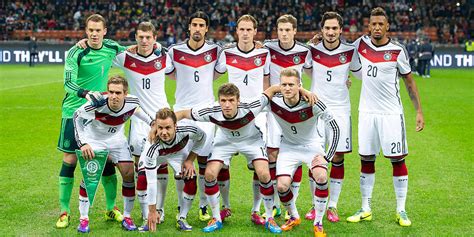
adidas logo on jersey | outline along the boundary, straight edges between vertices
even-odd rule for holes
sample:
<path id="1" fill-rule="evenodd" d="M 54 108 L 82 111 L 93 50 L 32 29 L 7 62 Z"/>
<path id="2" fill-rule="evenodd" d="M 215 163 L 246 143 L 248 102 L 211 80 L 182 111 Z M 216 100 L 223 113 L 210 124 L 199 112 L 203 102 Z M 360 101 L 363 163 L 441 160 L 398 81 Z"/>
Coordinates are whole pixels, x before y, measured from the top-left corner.
<path id="1" fill-rule="evenodd" d="M 133 63 L 129 66 L 132 67 L 137 67 L 135 63 Z"/>
<path id="2" fill-rule="evenodd" d="M 362 49 L 362 53 L 365 53 L 363 54 L 367 53 L 367 51 L 365 48 L 363 51 Z"/>
<path id="3" fill-rule="evenodd" d="M 185 61 L 185 57 L 183 56 L 180 58 L 178 59 L 181 61 Z"/>
<path id="4" fill-rule="evenodd" d="M 238 63 L 236 59 L 234 59 L 231 63 L 233 64 L 237 64 Z"/>
<path id="5" fill-rule="evenodd" d="M 320 59 L 320 55 L 316 55 L 315 59 L 316 57 L 316 59 Z"/>

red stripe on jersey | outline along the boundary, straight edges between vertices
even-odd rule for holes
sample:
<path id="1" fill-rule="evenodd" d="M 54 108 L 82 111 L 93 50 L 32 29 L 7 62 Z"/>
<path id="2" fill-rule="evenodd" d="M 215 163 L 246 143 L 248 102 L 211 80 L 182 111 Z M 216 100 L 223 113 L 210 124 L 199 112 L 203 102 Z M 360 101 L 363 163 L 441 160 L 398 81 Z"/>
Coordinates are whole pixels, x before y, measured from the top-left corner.
<path id="1" fill-rule="evenodd" d="M 365 40 L 361 40 L 358 49 L 358 53 L 365 58 L 373 63 L 379 63 L 384 62 L 397 61 L 398 55 L 399 55 L 401 50 L 389 50 L 377 51 L 369 46 L 368 44 L 363 41 Z"/>
<path id="2" fill-rule="evenodd" d="M 160 149 L 159 151 L 159 155 L 162 156 L 175 153 L 180 151 L 181 150 L 185 148 L 185 147 L 188 143 L 189 139 L 189 135 L 187 135 L 180 141 L 175 145 L 169 148 Z"/>
<path id="3" fill-rule="evenodd" d="M 114 116 L 112 116 L 106 113 L 95 112 L 95 120 L 97 120 L 105 124 L 112 126 L 117 126 L 122 124 L 126 122 L 133 114 L 135 110 L 135 108 L 131 110 L 116 117 Z"/>
<path id="4" fill-rule="evenodd" d="M 225 128 L 232 130 L 237 130 L 243 127 L 252 121 L 255 117 L 253 113 L 251 111 L 241 118 L 235 120 L 229 121 L 219 121 L 215 119 L 212 117 L 210 117 L 210 121 L 213 123 Z"/>
<path id="5" fill-rule="evenodd" d="M 286 68 L 297 65 L 302 64 L 304 64 L 306 59 L 307 53 L 307 51 L 303 52 L 300 52 L 286 55 L 279 52 L 271 48 L 269 48 L 270 53 L 271 57 L 271 62 L 281 67 Z"/>
<path id="6" fill-rule="evenodd" d="M 267 53 L 264 53 L 252 56 L 247 58 L 248 57 L 242 57 L 242 56 L 227 52 L 225 52 L 226 56 L 226 64 L 230 66 L 238 68 L 242 70 L 248 71 L 262 66 L 265 65 L 266 60 L 267 56 Z"/>
<path id="7" fill-rule="evenodd" d="M 127 54 L 125 58 L 124 67 L 132 71 L 145 75 L 151 74 L 155 72 L 157 72 L 166 68 L 166 55 L 162 55 L 159 57 L 155 59 L 148 62 L 140 61 L 142 60 L 133 57 Z"/>
<path id="8" fill-rule="evenodd" d="M 271 108 L 272 112 L 287 122 L 292 124 L 302 122 L 307 120 L 313 117 L 313 112 L 311 107 L 304 108 L 296 111 L 289 111 L 272 101 L 270 101 Z"/>
<path id="9" fill-rule="evenodd" d="M 186 65 L 191 67 L 196 68 L 200 67 L 215 61 L 217 60 L 217 47 L 214 48 L 205 52 L 194 55 L 175 49 L 174 50 L 173 58 L 174 62 L 175 62 Z"/>
<path id="10" fill-rule="evenodd" d="M 330 68 L 342 65 L 351 62 L 354 51 L 350 50 L 332 55 L 327 54 L 315 48 L 311 47 L 312 57 L 312 59 L 316 62 L 329 68 Z"/>

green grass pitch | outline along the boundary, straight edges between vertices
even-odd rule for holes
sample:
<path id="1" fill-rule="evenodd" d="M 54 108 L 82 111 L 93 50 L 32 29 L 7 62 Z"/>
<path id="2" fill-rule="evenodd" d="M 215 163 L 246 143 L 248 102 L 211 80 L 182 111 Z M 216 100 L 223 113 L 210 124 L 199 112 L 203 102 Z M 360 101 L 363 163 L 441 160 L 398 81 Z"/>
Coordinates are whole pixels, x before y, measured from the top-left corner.
<path id="1" fill-rule="evenodd" d="M 402 83 L 402 96 L 407 124 L 409 151 L 407 162 L 409 173 L 409 186 L 407 210 L 414 225 L 407 228 L 400 227 L 395 221 L 395 197 L 393 189 L 391 165 L 387 159 L 379 158 L 376 164 L 376 181 L 372 202 L 374 221 L 355 224 L 347 223 L 344 219 L 360 208 L 359 175 L 360 163 L 357 151 L 357 111 L 361 82 L 354 78 L 351 90 L 354 152 L 346 156 L 346 175 L 338 207 L 342 222 L 334 224 L 325 221 L 325 228 L 330 236 L 433 236 L 474 235 L 474 201 L 473 154 L 474 70 L 445 70 L 433 69 L 431 79 L 415 77 L 421 96 L 426 125 L 422 133 L 415 133 L 415 112 Z M 53 228 L 59 214 L 58 193 L 58 176 L 63 154 L 56 150 L 60 119 L 60 107 L 64 92 L 62 85 L 63 66 L 40 65 L 31 69 L 25 65 L 0 65 L 0 172 L 1 176 L 0 185 L 0 235 L 66 236 L 75 234 L 78 223 L 78 190 L 81 173 L 76 168 L 73 196 L 71 201 L 72 219 L 70 227 L 61 231 Z M 207 236 L 270 236 L 262 227 L 253 226 L 249 217 L 252 201 L 251 181 L 252 173 L 248 171 L 242 157 L 233 158 L 231 170 L 231 201 L 233 216 L 225 222 L 223 230 Z M 118 223 L 104 222 L 103 215 L 105 203 L 103 190 L 100 186 L 94 206 L 91 210 L 91 233 L 95 235 L 141 235 L 137 233 L 125 233 Z M 183 234 L 176 230 L 174 219 L 177 203 L 174 181 L 170 178 L 165 208 L 166 216 L 165 223 L 158 226 L 158 234 L 168 236 Z M 304 215 L 311 205 L 306 169 L 297 203 L 300 215 Z M 206 225 L 197 219 L 197 198 L 189 215 L 189 223 L 195 227 L 187 236 L 204 236 L 200 229 Z M 301 225 L 284 236 L 312 236 L 312 222 L 303 220 Z M 174 103 L 174 81 L 166 80 L 166 88 L 170 104 Z M 132 213 L 137 224 L 141 224 L 138 200 Z M 121 190 L 118 190 L 117 205 L 122 208 Z M 227 79 L 221 78 L 215 82 L 215 89 Z M 116 68 L 110 74 L 121 73 Z M 309 87 L 309 81 L 305 79 L 305 86 Z M 283 220 L 278 218 L 277 223 L 283 224 Z"/>

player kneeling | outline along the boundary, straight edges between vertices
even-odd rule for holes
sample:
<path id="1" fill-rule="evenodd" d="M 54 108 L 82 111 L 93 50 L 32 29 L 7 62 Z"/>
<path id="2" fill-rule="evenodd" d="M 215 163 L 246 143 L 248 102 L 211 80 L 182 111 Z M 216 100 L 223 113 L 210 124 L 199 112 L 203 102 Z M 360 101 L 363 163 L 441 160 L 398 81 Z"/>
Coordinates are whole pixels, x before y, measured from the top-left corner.
<path id="1" fill-rule="evenodd" d="M 134 173 L 134 167 L 127 140 L 124 134 L 124 124 L 132 115 L 148 124 L 152 124 L 152 119 L 147 113 L 140 109 L 140 103 L 138 98 L 127 94 L 128 84 L 124 77 L 118 76 L 113 76 L 108 80 L 107 87 L 108 93 L 105 97 L 105 104 L 93 105 L 89 102 L 80 107 L 74 114 L 75 135 L 79 146 L 85 159 L 94 159 L 94 150 L 107 150 L 112 161 L 118 168 L 121 174 L 123 180 L 122 189 L 122 193 L 124 201 L 124 214 L 122 219 L 120 212 L 116 209 L 111 210 L 114 206 L 108 207 L 107 219 L 121 220 L 124 228 L 131 231 L 137 229 L 130 216 L 134 203 L 135 196 Z M 90 231 L 88 214 L 90 205 L 87 197 L 87 193 L 82 183 L 81 186 L 79 200 L 80 219 L 79 232 L 86 233 Z M 113 189 L 106 188 L 106 199 L 112 199 L 115 205 L 117 178 L 109 180 Z M 111 170 L 104 170 L 104 177 L 106 172 L 111 173 L 115 173 L 113 166 Z M 103 178 L 104 188 L 106 185 L 104 182 L 109 182 Z"/>
<path id="2" fill-rule="evenodd" d="M 162 108 L 156 114 L 156 120 L 151 130 L 140 158 L 139 165 L 140 169 L 145 168 L 147 197 L 148 199 L 148 229 L 153 232 L 156 231 L 156 225 L 160 217 L 156 209 L 157 189 L 157 170 L 160 164 L 166 163 L 174 170 L 175 178 L 184 179 L 184 185 L 181 203 L 182 203 L 176 225 L 179 230 L 186 231 L 191 231 L 192 227 L 187 222 L 186 218 L 195 196 L 197 190 L 196 175 L 193 163 L 197 156 L 196 151 L 202 147 L 206 138 L 205 132 L 195 125 L 188 125 L 184 123 L 177 124 L 177 119 L 175 113 L 167 108 Z M 139 186 L 145 179 L 139 173 Z"/>

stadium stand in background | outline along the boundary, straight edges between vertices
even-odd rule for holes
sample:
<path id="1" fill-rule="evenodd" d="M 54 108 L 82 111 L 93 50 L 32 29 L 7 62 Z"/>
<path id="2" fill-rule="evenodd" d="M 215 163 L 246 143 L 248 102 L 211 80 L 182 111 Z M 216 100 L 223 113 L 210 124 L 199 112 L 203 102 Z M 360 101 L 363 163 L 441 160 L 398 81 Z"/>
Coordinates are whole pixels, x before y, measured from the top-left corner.
<path id="1" fill-rule="evenodd" d="M 433 42 L 443 44 L 463 44 L 468 39 L 472 39 L 474 35 L 473 7 L 469 0 L 453 1 L 428 0 L 422 1 L 369 1 L 341 0 L 311 1 L 307 0 L 279 1 L 262 1 L 258 0 L 182 1 L 145 0 L 137 1 L 89 1 L 43 0 L 37 1 L 24 0 L 2 2 L 0 12 L 0 26 L 0 35 L 2 40 L 27 40 L 34 35 L 38 40 L 55 41 L 70 41 L 84 38 L 84 18 L 93 13 L 99 13 L 107 18 L 108 24 L 108 37 L 119 41 L 134 41 L 134 29 L 140 21 L 151 20 L 158 29 L 158 40 L 170 44 L 182 41 L 186 38 L 187 24 L 187 16 L 197 10 L 203 10 L 211 16 L 210 38 L 219 41 L 233 41 L 237 18 L 245 12 L 254 16 L 259 20 L 257 40 L 276 38 L 275 23 L 278 16 L 289 13 L 297 17 L 299 25 L 297 39 L 305 41 L 311 38 L 319 28 L 318 24 L 323 13 L 329 10 L 340 12 L 344 18 L 343 36 L 349 43 L 368 31 L 369 13 L 373 6 L 383 6 L 390 17 L 390 35 L 401 40 L 428 38 Z"/>

